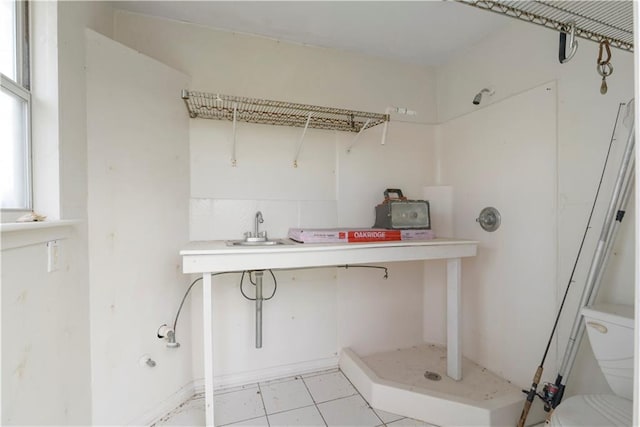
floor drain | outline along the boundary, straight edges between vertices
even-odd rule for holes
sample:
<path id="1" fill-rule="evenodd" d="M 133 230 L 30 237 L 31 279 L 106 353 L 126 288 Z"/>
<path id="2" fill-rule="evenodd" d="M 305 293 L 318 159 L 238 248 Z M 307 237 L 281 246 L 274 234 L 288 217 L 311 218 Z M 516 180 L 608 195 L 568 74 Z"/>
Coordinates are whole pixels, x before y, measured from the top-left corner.
<path id="1" fill-rule="evenodd" d="M 441 375 L 438 374 L 438 373 L 430 371 L 427 371 L 424 373 L 424 377 L 429 380 L 436 381 L 440 381 L 441 379 Z"/>

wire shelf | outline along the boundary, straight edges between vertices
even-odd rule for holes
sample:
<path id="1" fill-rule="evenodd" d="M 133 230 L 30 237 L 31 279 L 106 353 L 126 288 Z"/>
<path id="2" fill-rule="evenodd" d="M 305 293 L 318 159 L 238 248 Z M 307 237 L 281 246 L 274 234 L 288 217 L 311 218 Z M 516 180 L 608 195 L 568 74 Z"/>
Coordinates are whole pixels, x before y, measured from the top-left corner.
<path id="1" fill-rule="evenodd" d="M 462 3 L 536 24 L 560 31 L 567 31 L 567 22 L 572 21 L 576 23 L 576 36 L 596 42 L 608 40 L 611 46 L 628 51 L 633 52 L 633 1 L 629 0 L 609 1 L 584 1 L 580 0 L 568 1 L 501 1 L 479 0 L 456 0 Z"/>
<path id="2" fill-rule="evenodd" d="M 351 110 L 286 102 L 225 95 L 183 90 L 182 97 L 186 105 L 191 118 L 198 118 L 224 120 L 253 123 L 333 130 L 358 132 L 389 121 L 389 115 Z"/>

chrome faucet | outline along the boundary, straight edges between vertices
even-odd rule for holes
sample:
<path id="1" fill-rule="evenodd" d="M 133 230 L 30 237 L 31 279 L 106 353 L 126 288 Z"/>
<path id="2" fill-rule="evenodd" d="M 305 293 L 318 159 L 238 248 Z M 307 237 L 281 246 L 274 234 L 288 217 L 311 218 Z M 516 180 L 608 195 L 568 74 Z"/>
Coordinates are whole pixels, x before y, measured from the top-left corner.
<path id="1" fill-rule="evenodd" d="M 264 222 L 264 220 L 261 211 L 257 211 L 255 215 L 255 222 L 254 237 L 260 237 L 259 230 L 259 224 Z"/>
<path id="2" fill-rule="evenodd" d="M 259 224 L 264 222 L 264 220 L 261 212 L 259 210 L 255 215 L 254 232 L 249 231 L 245 233 L 245 242 L 263 242 L 267 241 L 267 235 L 266 231 L 260 232 L 259 228 Z"/>

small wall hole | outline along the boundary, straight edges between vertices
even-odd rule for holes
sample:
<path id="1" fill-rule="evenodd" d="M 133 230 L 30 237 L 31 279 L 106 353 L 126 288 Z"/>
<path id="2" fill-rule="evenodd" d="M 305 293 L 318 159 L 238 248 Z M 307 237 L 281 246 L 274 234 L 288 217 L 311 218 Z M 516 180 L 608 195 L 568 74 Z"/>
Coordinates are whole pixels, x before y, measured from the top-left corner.
<path id="1" fill-rule="evenodd" d="M 424 376 L 427 379 L 433 381 L 440 381 L 442 377 L 441 376 L 441 375 L 435 372 L 429 371 L 425 371 Z"/>

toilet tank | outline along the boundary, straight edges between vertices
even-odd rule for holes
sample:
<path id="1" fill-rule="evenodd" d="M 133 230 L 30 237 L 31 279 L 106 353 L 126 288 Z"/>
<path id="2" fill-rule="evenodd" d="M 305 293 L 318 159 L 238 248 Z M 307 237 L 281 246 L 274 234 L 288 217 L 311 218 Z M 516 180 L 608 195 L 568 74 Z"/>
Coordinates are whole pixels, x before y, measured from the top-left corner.
<path id="1" fill-rule="evenodd" d="M 634 320 L 634 307 L 630 305 L 608 304 L 598 304 L 590 307 L 586 307 L 582 310 L 589 339 L 595 357 L 610 387 L 616 395 L 632 400 L 633 396 Z"/>

